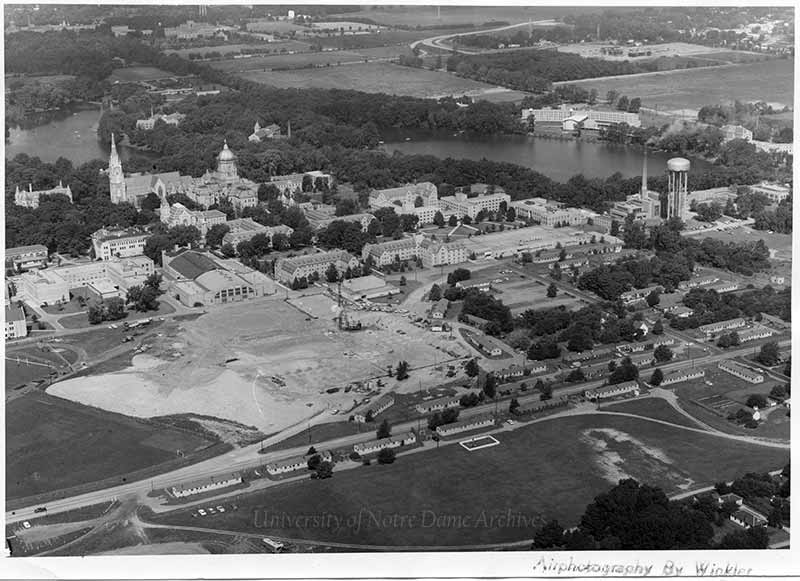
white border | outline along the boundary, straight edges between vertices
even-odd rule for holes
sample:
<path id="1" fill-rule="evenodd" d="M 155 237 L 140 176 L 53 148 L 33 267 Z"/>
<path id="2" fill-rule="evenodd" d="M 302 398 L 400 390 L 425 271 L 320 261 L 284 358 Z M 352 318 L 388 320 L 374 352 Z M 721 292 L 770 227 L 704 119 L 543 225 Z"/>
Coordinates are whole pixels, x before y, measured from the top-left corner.
<path id="1" fill-rule="evenodd" d="M 439 578 L 590 577 L 601 576 L 618 578 L 614 571 L 545 570 L 536 563 L 549 563 L 551 559 L 565 567 L 589 563 L 598 565 L 636 565 L 652 566 L 649 576 L 664 576 L 666 566 L 674 574 L 680 569 L 680 576 L 697 576 L 696 564 L 709 561 L 750 571 L 744 575 L 779 577 L 800 574 L 799 540 L 793 550 L 736 552 L 732 551 L 587 552 L 419 553 L 357 554 L 170 556 L 127 557 L 69 557 L 13 558 L 0 561 L 0 578 L 108 579 L 113 578 L 146 579 L 176 578 L 233 579 L 283 578 L 290 579 L 333 578 Z M 723 0 L 705 0 L 701 3 L 655 0 L 640 2 L 625 0 L 597 3 L 585 0 L 560 1 L 542 0 L 519 2 L 504 0 L 440 0 L 439 5 L 506 6 L 520 5 L 543 6 L 706 6 L 726 6 L 748 4 Z M 362 1 L 298 0 L 291 5 L 316 4 L 378 4 Z M 795 320 L 800 292 L 797 288 L 800 276 L 794 271 L 792 301 Z M 424 0 L 390 0 L 384 4 L 433 6 Z M 793 1 L 780 0 L 764 3 L 773 6 L 797 6 Z M 246 4 L 240 0 L 218 0 L 207 4 Z M 800 68 L 795 57 L 795 103 Z M 180 0 L 161 0 L 158 4 L 195 4 Z M 795 109 L 794 128 L 800 131 L 800 111 Z M 799 508 L 792 511 L 795 523 L 800 527 Z M 125 4 L 106 0 L 95 0 L 92 4 Z M 795 341 L 793 356 L 797 362 L 800 346 Z M 0 481 L 0 495 L 4 498 L 5 478 Z M 711 576 L 729 578 L 736 575 L 722 573 Z M 47 3 L 90 3 L 58 0 Z M 793 240 L 793 253 L 799 249 L 796 236 Z M 796 439 L 798 427 L 792 426 L 792 439 Z M 5 429 L 0 431 L 0 442 L 5 443 Z M 796 8 L 794 28 L 798 31 L 798 17 Z M 800 210 L 795 210 L 794 219 L 798 222 Z M 6 242 L 3 230 L 0 240 Z M 796 458 L 794 447 L 790 457 Z M 4 358 L 0 365 L 4 370 Z"/>

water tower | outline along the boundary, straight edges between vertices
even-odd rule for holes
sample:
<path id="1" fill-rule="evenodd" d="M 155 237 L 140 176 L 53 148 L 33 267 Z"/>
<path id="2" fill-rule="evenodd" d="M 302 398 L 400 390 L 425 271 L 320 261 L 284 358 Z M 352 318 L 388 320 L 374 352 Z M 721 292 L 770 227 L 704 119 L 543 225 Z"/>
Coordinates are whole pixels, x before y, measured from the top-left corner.
<path id="1" fill-rule="evenodd" d="M 690 167 L 690 161 L 684 158 L 677 157 L 668 160 L 667 165 L 668 180 L 667 207 L 666 218 L 677 217 L 683 219 L 686 207 L 686 201 L 688 194 L 688 174 Z"/>

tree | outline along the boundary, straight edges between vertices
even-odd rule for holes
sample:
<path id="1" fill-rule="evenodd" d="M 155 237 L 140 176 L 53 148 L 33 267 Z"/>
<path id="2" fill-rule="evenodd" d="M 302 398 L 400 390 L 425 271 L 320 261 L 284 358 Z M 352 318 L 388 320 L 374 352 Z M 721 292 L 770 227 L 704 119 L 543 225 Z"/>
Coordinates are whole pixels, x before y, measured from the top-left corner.
<path id="1" fill-rule="evenodd" d="M 655 307 L 660 301 L 660 293 L 655 289 L 649 293 L 646 298 L 646 301 L 649 307 Z"/>
<path id="2" fill-rule="evenodd" d="M 442 296 L 442 292 L 441 288 L 438 284 L 434 283 L 431 288 L 429 292 L 428 297 L 430 301 L 435 302 L 441 300 Z"/>
<path id="3" fill-rule="evenodd" d="M 763 395 L 759 394 L 751 394 L 746 401 L 746 405 L 751 408 L 756 409 L 762 409 L 766 407 L 767 403 L 766 399 Z"/>
<path id="4" fill-rule="evenodd" d="M 620 97 L 619 98 L 616 106 L 618 110 L 623 111 L 627 111 L 629 107 L 629 100 L 627 96 L 624 95 Z"/>
<path id="5" fill-rule="evenodd" d="M 319 466 L 322 461 L 321 455 L 315 453 L 311 455 L 308 459 L 307 464 L 309 470 L 316 470 Z"/>
<path id="6" fill-rule="evenodd" d="M 663 326 L 662 320 L 658 319 L 654 325 L 652 331 L 653 335 L 662 335 L 664 331 Z"/>
<path id="7" fill-rule="evenodd" d="M 125 310 L 125 302 L 120 297 L 112 297 L 105 300 L 103 304 L 105 312 L 104 318 L 111 320 L 116 320 L 124 318 L 127 314 Z M 153 289 L 149 289 L 151 293 Z"/>
<path id="8" fill-rule="evenodd" d="M 756 358 L 759 363 L 771 367 L 777 365 L 780 360 L 780 354 L 777 342 L 770 342 L 763 344 Z"/>
<path id="9" fill-rule="evenodd" d="M 328 461 L 322 461 L 317 466 L 315 474 L 318 479 L 324 479 L 332 477 L 333 473 L 333 464 Z"/>
<path id="10" fill-rule="evenodd" d="M 634 113 L 638 113 L 640 109 L 641 105 L 641 98 L 635 97 L 630 100 L 628 107 L 628 112 Z"/>
<path id="11" fill-rule="evenodd" d="M 613 90 L 609 90 L 606 95 L 606 99 L 609 105 L 614 105 L 619 95 L 618 91 Z"/>
<path id="12" fill-rule="evenodd" d="M 535 531 L 534 535 L 532 549 L 538 550 L 556 548 L 563 545 L 564 530 L 557 520 L 552 520 Z"/>
<path id="13" fill-rule="evenodd" d="M 225 224 L 214 224 L 208 231 L 206 235 L 206 244 L 213 248 L 219 247 L 222 243 L 223 238 L 231 229 Z"/>
<path id="14" fill-rule="evenodd" d="M 465 280 L 471 279 L 471 271 L 467 269 L 463 268 L 457 268 L 452 272 L 448 274 L 447 279 L 447 283 L 450 285 L 454 285 L 458 282 Z"/>
<path id="15" fill-rule="evenodd" d="M 223 255 L 227 258 L 232 258 L 236 256 L 236 251 L 231 243 L 224 243 L 221 247 L 221 251 Z"/>
<path id="16" fill-rule="evenodd" d="M 332 262 L 326 270 L 325 274 L 327 282 L 332 283 L 336 283 L 339 279 L 339 273 L 337 268 L 335 264 Z"/>
<path id="17" fill-rule="evenodd" d="M 656 368 L 651 376 L 649 383 L 653 386 L 659 386 L 662 382 L 664 378 L 664 374 L 660 368 Z"/>
<path id="18" fill-rule="evenodd" d="M 673 353 L 671 349 L 666 345 L 662 344 L 655 348 L 654 353 L 654 357 L 657 363 L 661 363 L 669 361 L 673 358 Z"/>
<path id="19" fill-rule="evenodd" d="M 484 382 L 482 390 L 486 397 L 493 399 L 496 394 L 496 379 L 493 373 L 487 373 Z"/>
<path id="20" fill-rule="evenodd" d="M 438 209 L 433 218 L 433 223 L 439 228 L 443 228 L 445 224 L 445 220 L 443 215 L 440 210 L 439 212 Z"/>
<path id="21" fill-rule="evenodd" d="M 480 368 L 475 357 L 469 360 L 465 366 L 465 370 L 466 374 L 470 377 L 475 377 L 479 375 Z"/>
<path id="22" fill-rule="evenodd" d="M 407 284 L 407 280 L 405 276 L 404 275 L 400 277 L 399 282 L 399 286 L 406 286 Z"/>
<path id="23" fill-rule="evenodd" d="M 448 224 L 450 227 L 454 227 L 458 225 L 458 219 L 455 215 L 451 215 L 448 220 Z"/>
<path id="24" fill-rule="evenodd" d="M 577 382 L 581 382 L 585 380 L 585 375 L 580 368 L 576 368 L 571 371 L 567 376 L 565 381 L 574 383 Z"/>
<path id="25" fill-rule="evenodd" d="M 379 464 L 390 464 L 394 462 L 396 458 L 396 455 L 393 449 L 389 448 L 383 448 L 378 452 L 377 456 L 377 460 Z"/>
<path id="26" fill-rule="evenodd" d="M 145 287 L 150 287 L 155 291 L 160 294 L 160 286 L 163 278 L 160 273 L 153 273 L 147 277 L 143 283 Z"/>
<path id="27" fill-rule="evenodd" d="M 89 323 L 93 325 L 101 323 L 104 319 L 102 305 L 94 303 L 89 305 L 88 314 L 88 319 Z"/>
<path id="28" fill-rule="evenodd" d="M 555 298 L 557 295 L 557 290 L 558 290 L 555 284 L 556 283 L 550 283 L 550 284 L 547 289 L 547 293 L 546 293 L 548 298 Z"/>
<path id="29" fill-rule="evenodd" d="M 519 407 L 520 405 L 517 399 L 518 398 L 512 398 L 512 399 L 509 405 L 509 413 L 514 414 Z"/>
<path id="30" fill-rule="evenodd" d="M 397 366 L 396 377 L 399 380 L 404 380 L 409 377 L 408 368 L 409 370 L 409 365 L 407 361 L 400 361 Z"/>
<path id="31" fill-rule="evenodd" d="M 551 384 L 546 384 L 542 381 L 542 385 L 538 388 L 540 392 L 540 401 L 544 401 L 552 399 L 552 392 L 553 390 Z"/>
<path id="32" fill-rule="evenodd" d="M 378 439 L 388 438 L 391 434 L 391 429 L 388 420 L 384 419 L 380 425 L 376 433 Z"/>

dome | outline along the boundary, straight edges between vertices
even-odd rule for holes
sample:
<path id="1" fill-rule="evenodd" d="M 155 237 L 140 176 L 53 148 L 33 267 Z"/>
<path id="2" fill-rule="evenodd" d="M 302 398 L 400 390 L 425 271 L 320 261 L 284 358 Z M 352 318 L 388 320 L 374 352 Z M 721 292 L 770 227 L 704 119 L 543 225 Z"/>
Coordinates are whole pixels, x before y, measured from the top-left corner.
<path id="1" fill-rule="evenodd" d="M 228 148 L 227 141 L 225 141 L 224 146 L 222 150 L 218 156 L 218 161 L 233 161 L 236 157 L 234 153 Z"/>
<path id="2" fill-rule="evenodd" d="M 673 171 L 688 172 L 690 168 L 690 163 L 688 159 L 677 157 L 668 160 L 667 165 L 668 170 Z"/>

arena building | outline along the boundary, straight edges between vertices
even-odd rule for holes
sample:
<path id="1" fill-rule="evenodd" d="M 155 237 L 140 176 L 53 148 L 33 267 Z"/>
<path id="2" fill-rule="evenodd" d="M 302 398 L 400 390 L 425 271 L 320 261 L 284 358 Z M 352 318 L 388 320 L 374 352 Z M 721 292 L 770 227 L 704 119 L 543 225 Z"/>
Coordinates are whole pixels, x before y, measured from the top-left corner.
<path id="1" fill-rule="evenodd" d="M 170 292 L 185 306 L 220 304 L 250 300 L 275 293 L 274 282 L 262 273 L 245 266 L 236 261 L 218 259 L 209 253 L 190 250 L 184 250 L 176 254 L 162 253 L 163 272 Z"/>

